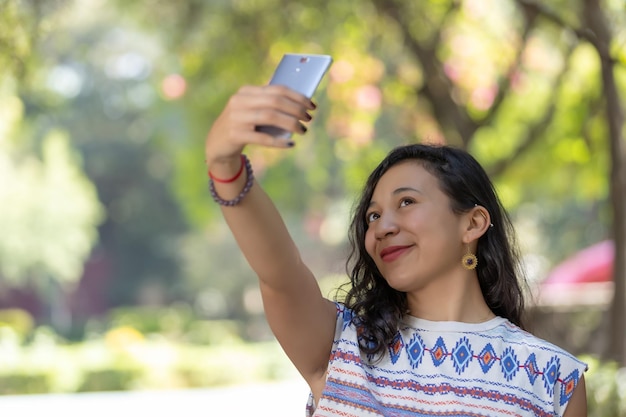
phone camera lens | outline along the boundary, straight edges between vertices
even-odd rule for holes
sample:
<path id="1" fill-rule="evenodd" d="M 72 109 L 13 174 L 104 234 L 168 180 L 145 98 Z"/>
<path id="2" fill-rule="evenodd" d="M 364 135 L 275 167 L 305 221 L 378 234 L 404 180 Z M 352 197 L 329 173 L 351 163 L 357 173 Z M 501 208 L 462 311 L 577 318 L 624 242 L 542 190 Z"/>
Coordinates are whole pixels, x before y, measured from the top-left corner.
<path id="1" fill-rule="evenodd" d="M 301 57 L 300 59 L 300 63 L 307 63 L 309 61 L 309 57 Z"/>

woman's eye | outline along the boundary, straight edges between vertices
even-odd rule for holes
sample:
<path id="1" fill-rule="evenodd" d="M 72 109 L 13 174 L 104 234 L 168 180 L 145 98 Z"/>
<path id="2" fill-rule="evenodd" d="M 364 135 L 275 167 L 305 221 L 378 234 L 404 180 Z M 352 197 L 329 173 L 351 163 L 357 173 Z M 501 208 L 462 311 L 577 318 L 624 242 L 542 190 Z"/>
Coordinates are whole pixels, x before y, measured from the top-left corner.
<path id="1" fill-rule="evenodd" d="M 379 218 L 379 215 L 377 213 L 373 212 L 366 215 L 366 219 L 367 223 L 372 223 L 370 222 L 374 221 Z"/>
<path id="2" fill-rule="evenodd" d="M 400 207 L 403 207 L 414 203 L 414 200 L 413 200 L 409 198 L 405 198 L 401 200 Z"/>

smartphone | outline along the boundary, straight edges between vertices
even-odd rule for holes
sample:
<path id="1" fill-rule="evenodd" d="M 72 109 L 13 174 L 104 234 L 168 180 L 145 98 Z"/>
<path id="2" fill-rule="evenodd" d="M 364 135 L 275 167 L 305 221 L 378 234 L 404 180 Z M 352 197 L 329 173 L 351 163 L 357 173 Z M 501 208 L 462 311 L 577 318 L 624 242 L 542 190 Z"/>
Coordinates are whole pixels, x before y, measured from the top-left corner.
<path id="1" fill-rule="evenodd" d="M 282 85 L 290 88 L 310 98 L 312 97 L 323 77 L 332 63 L 332 57 L 328 55 L 296 54 L 285 54 L 282 58 L 273 75 L 270 81 L 270 85 Z M 287 139 L 291 137 L 291 132 L 272 126 L 256 126 L 257 131 L 264 132 L 276 137 Z"/>

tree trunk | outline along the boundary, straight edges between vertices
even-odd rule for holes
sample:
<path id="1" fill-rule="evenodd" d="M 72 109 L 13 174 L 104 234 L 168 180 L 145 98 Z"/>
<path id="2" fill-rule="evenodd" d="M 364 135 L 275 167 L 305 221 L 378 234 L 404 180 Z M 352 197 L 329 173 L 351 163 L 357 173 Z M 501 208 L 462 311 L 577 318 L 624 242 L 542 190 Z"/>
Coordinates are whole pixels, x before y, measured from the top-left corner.
<path id="1" fill-rule="evenodd" d="M 613 237 L 615 245 L 614 274 L 614 295 L 609 314 L 610 320 L 606 358 L 618 361 L 622 366 L 626 366 L 626 147 L 622 133 L 624 118 L 619 95 L 616 85 L 613 70 L 613 61 L 610 56 L 609 48 L 612 36 L 609 30 L 609 23 L 603 14 L 601 7 L 598 0 L 585 0 L 584 14 L 588 27 L 596 37 L 592 42 L 600 57 L 604 96 L 606 100 L 606 114 L 609 131 L 609 137 L 611 161 L 610 186 L 610 193 L 613 215 Z"/>

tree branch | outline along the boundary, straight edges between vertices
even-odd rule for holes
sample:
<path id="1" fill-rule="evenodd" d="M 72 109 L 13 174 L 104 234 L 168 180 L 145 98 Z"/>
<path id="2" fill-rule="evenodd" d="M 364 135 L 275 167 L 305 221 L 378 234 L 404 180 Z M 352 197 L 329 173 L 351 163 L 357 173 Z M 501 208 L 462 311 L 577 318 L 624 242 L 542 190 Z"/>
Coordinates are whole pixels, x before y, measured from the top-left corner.
<path id="1" fill-rule="evenodd" d="M 440 29 L 427 45 L 420 44 L 411 33 L 410 29 L 411 25 L 406 16 L 394 1 L 374 0 L 375 5 L 379 10 L 397 23 L 402 33 L 408 48 L 418 59 L 422 66 L 426 83 L 415 93 L 426 98 L 431 105 L 433 113 L 441 127 L 445 129 L 446 125 L 455 129 L 459 136 L 463 146 L 467 148 L 476 131 L 482 126 L 491 123 L 501 107 L 511 88 L 513 74 L 520 69 L 522 56 L 526 46 L 528 38 L 534 26 L 538 14 L 534 7 L 528 7 L 520 5 L 525 15 L 524 25 L 521 36 L 522 41 L 514 59 L 505 75 L 500 78 L 496 97 L 483 119 L 475 120 L 470 117 L 465 106 L 457 103 L 452 96 L 454 86 L 443 70 L 443 66 L 437 55 L 437 49 L 440 45 L 442 32 Z M 453 2 L 443 20 L 445 22 L 457 8 L 458 4 Z"/>
<path id="2" fill-rule="evenodd" d="M 614 243 L 614 296 L 609 310 L 610 318 L 610 328 L 608 333 L 606 354 L 607 358 L 618 361 L 622 366 L 626 365 L 626 336 L 623 331 L 623 324 L 626 317 L 626 167 L 626 148 L 622 131 L 625 117 L 622 109 L 621 102 L 614 74 L 614 62 L 607 53 L 612 37 L 607 21 L 597 0 L 584 0 L 584 14 L 585 22 L 596 36 L 598 41 L 593 43 L 600 57 L 603 95 L 606 101 L 606 118 L 609 134 L 608 140 L 611 160 L 610 181 L 610 193 L 613 216 L 612 230 Z"/>
<path id="3" fill-rule="evenodd" d="M 524 12 L 526 17 L 521 37 L 522 41 L 520 46 L 517 51 L 515 58 L 511 64 L 505 76 L 502 76 L 498 84 L 498 91 L 496 96 L 486 115 L 479 121 L 481 126 L 490 124 L 500 108 L 511 88 L 513 76 L 520 69 L 522 56 L 526 48 L 527 41 L 536 21 L 537 14 L 533 9 L 522 6 Z"/>
<path id="4" fill-rule="evenodd" d="M 546 130 L 550 125 L 556 109 L 557 101 L 555 97 L 558 92 L 569 69 L 569 65 L 566 65 L 560 73 L 554 83 L 554 87 L 552 90 L 552 96 L 549 100 L 549 106 L 541 118 L 528 129 L 525 136 L 521 142 L 511 154 L 495 163 L 487 168 L 488 175 L 493 178 L 502 174 L 514 161 L 528 150 L 535 143 L 541 138 Z M 574 49 L 573 45 L 567 50 L 565 62 L 569 64 L 569 59 Z"/>
<path id="5" fill-rule="evenodd" d="M 517 0 L 517 3 L 522 7 L 531 10 L 559 26 L 573 33 L 578 38 L 590 42 L 595 47 L 602 58 L 613 62 L 617 61 L 611 57 L 610 52 L 609 45 L 601 40 L 592 29 L 586 27 L 584 28 L 578 28 L 573 24 L 567 22 L 560 16 L 552 10 L 547 7 L 542 3 L 538 3 L 534 0 Z"/>
<path id="6" fill-rule="evenodd" d="M 401 13 L 401 7 L 391 0 L 373 0 L 374 5 L 378 8 L 381 13 L 386 15 L 397 23 L 409 50 L 416 56 L 422 66 L 425 83 L 416 93 L 425 97 L 431 105 L 435 117 L 444 130 L 447 124 L 458 132 L 464 145 L 466 145 L 476 129 L 475 124 L 468 115 L 466 111 L 454 101 L 450 93 L 454 88 L 451 82 L 444 73 L 442 64 L 437 56 L 436 49 L 439 45 L 440 33 L 436 34 L 434 38 L 425 46 L 419 43 L 412 34 L 410 30 L 411 25 L 406 20 L 406 14 Z M 447 17 L 456 9 L 457 3 L 452 3 L 447 13 Z"/>

